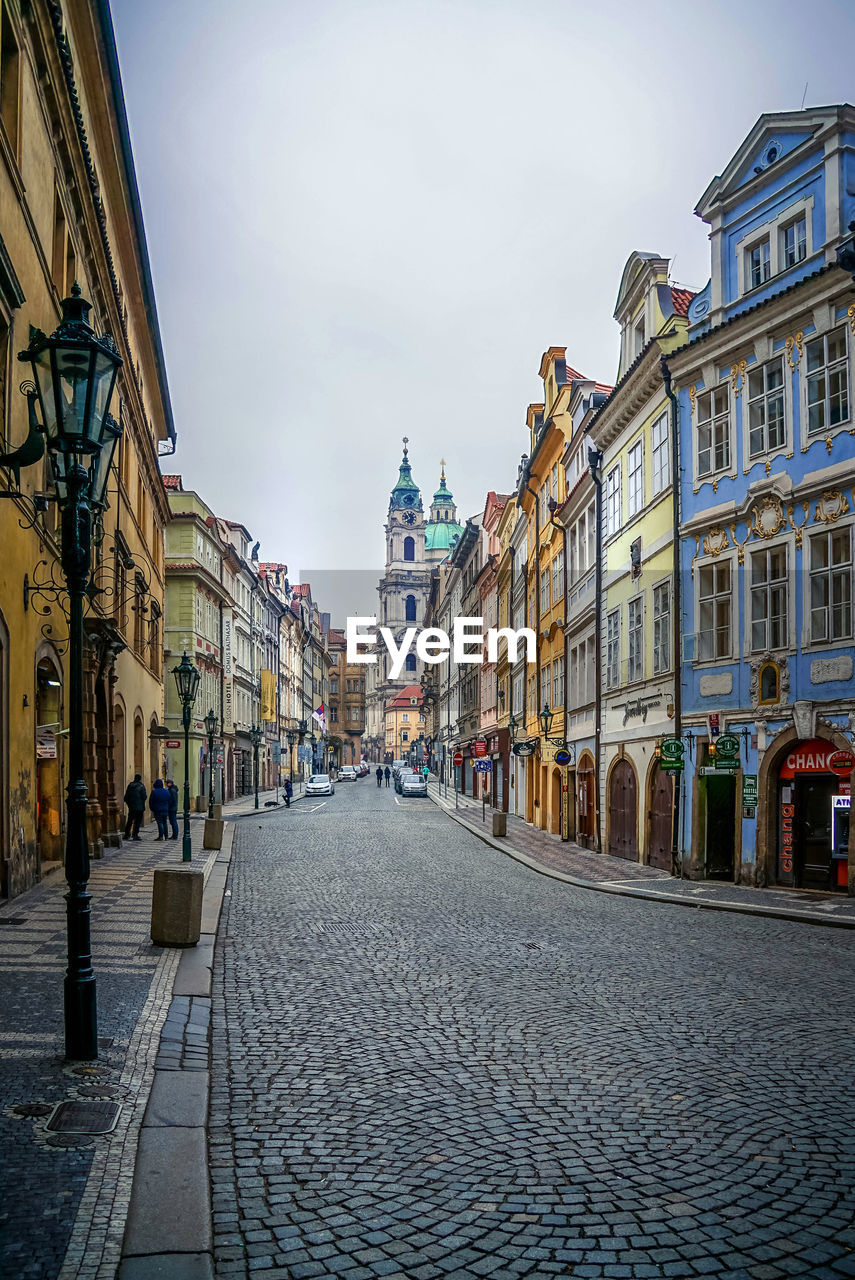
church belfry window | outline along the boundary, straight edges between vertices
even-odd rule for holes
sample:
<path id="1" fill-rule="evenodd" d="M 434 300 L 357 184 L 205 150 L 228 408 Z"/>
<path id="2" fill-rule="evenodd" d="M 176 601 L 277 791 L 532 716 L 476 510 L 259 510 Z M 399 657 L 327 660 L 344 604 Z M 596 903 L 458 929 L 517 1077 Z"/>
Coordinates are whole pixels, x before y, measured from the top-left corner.
<path id="1" fill-rule="evenodd" d="M 411 594 L 406 597 L 405 604 L 405 621 L 416 621 L 416 600 L 414 595 Z"/>
<path id="2" fill-rule="evenodd" d="M 403 559 L 406 561 L 415 561 L 415 541 L 410 535 L 404 538 L 403 551 Z"/>
<path id="3" fill-rule="evenodd" d="M 416 656 L 411 653 L 407 655 L 406 662 L 406 671 L 416 671 L 417 667 L 417 663 Z"/>

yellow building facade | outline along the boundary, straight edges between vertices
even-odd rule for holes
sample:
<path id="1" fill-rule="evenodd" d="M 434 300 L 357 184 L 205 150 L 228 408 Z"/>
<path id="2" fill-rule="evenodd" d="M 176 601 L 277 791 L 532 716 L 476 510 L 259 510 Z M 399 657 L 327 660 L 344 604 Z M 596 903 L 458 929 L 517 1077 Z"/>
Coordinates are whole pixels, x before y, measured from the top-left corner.
<path id="1" fill-rule="evenodd" d="M 124 430 L 108 485 L 108 504 L 93 553 L 94 596 L 86 620 L 87 650 L 84 675 L 85 767 L 89 795 L 88 824 L 92 854 L 121 841 L 123 791 L 134 772 L 141 773 L 148 788 L 158 764 L 157 731 L 162 721 L 163 529 L 169 515 L 158 469 L 158 450 L 169 451 L 174 432 L 144 233 L 112 31 L 106 6 L 83 0 L 66 9 L 62 28 L 44 0 L 22 6 L 18 0 L 3 0 L 0 41 L 0 434 L 4 453 L 18 448 L 27 435 L 27 403 L 17 388 L 28 372 L 14 357 L 28 344 L 31 325 L 51 334 L 60 319 L 60 303 L 76 280 L 92 307 L 92 328 L 112 335 L 123 361 L 110 409 Z M 57 506 L 46 459 L 15 474 L 0 471 L 0 675 L 0 892 L 14 897 L 40 878 L 46 866 L 61 861 L 64 846 L 67 714 L 67 626 L 59 598 L 37 594 L 40 583 L 60 581 Z"/>

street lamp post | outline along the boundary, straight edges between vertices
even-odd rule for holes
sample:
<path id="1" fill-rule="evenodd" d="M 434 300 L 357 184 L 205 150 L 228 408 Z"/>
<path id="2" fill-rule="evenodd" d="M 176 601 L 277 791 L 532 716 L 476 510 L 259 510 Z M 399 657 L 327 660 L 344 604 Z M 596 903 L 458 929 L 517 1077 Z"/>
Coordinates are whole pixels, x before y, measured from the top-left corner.
<path id="1" fill-rule="evenodd" d="M 254 789 L 254 805 L 255 809 L 259 809 L 259 751 L 263 735 L 263 729 L 259 726 L 253 726 L 250 731 L 250 736 L 252 745 L 253 753 Z"/>
<path id="2" fill-rule="evenodd" d="M 110 336 L 97 337 L 88 322 L 91 306 L 75 282 L 70 297 L 63 300 L 60 324 L 49 338 L 41 330 L 31 330 L 31 343 L 17 358 L 31 365 L 34 381 L 21 384 L 28 403 L 29 434 L 22 447 L 0 456 L 0 465 L 10 467 L 19 479 L 21 467 L 39 461 L 47 448 L 61 519 L 61 564 L 66 583 L 69 607 L 69 720 L 67 830 L 65 856 L 68 962 L 64 984 L 65 1049 L 68 1060 L 97 1059 L 97 1003 L 90 939 L 89 850 L 86 824 L 87 792 L 84 775 L 83 676 L 83 604 L 90 581 L 93 511 L 97 517 L 106 504 L 106 492 L 115 446 L 122 433 L 108 411 L 121 359 Z"/>
<path id="3" fill-rule="evenodd" d="M 289 747 L 289 778 L 293 788 L 293 749 L 298 740 L 298 735 L 296 731 L 292 729 L 287 731 L 287 739 Z"/>
<path id="4" fill-rule="evenodd" d="M 216 714 L 211 708 L 203 720 L 208 738 L 209 787 L 209 794 L 208 817 L 213 819 L 214 797 L 214 760 L 213 756 L 214 740 L 218 727 L 218 722 Z"/>
<path id="5" fill-rule="evenodd" d="M 184 783 L 184 823 L 182 849 L 182 861 L 191 862 L 190 807 L 189 761 L 189 736 L 192 708 L 195 701 L 201 676 L 199 670 L 184 651 L 180 664 L 173 671 L 179 698 L 182 708 L 182 718 L 184 733 L 185 778 Z"/>

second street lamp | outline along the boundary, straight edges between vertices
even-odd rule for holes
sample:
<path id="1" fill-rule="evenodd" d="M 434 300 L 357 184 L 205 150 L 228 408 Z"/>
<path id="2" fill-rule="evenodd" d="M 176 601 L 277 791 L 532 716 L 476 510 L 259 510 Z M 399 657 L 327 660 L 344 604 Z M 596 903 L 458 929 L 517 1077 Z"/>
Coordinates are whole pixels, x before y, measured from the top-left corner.
<path id="1" fill-rule="evenodd" d="M 172 672 L 175 678 L 179 699 L 181 703 L 185 743 L 184 824 L 182 848 L 182 861 L 191 862 L 190 807 L 189 761 L 189 736 L 192 708 L 195 701 L 201 676 L 199 670 L 184 651 L 180 664 Z"/>
<path id="2" fill-rule="evenodd" d="M 263 729 L 259 726 L 253 726 L 250 731 L 250 735 L 253 751 L 254 785 L 254 805 L 255 809 L 259 809 L 259 751 L 263 735 Z"/>
<path id="3" fill-rule="evenodd" d="M 214 760 L 213 756 L 214 740 L 218 727 L 218 720 L 215 711 L 211 708 L 203 720 L 208 738 L 209 793 L 208 817 L 213 819 L 214 797 Z"/>

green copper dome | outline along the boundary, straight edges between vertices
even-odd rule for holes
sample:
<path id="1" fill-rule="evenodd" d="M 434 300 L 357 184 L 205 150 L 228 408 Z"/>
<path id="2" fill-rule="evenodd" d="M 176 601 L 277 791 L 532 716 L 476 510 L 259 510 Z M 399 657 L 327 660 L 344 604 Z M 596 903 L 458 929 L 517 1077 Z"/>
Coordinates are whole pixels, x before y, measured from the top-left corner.
<path id="1" fill-rule="evenodd" d="M 463 530 L 459 523 L 449 522 L 428 523 L 425 527 L 425 551 L 438 550 L 449 551 L 461 537 Z"/>
<path id="2" fill-rule="evenodd" d="M 408 458 L 408 438 L 404 437 L 404 446 L 403 457 L 399 470 L 399 478 L 391 493 L 390 508 L 421 509 L 421 497 L 419 488 L 412 479 L 411 468 Z"/>

